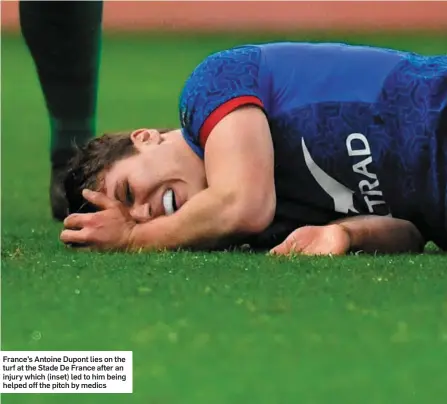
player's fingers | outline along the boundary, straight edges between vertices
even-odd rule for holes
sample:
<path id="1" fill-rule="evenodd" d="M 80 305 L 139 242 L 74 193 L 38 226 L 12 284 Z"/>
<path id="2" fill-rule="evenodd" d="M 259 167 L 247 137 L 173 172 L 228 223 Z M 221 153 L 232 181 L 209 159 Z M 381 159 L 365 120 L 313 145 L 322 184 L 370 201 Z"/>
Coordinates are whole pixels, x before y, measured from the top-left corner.
<path id="1" fill-rule="evenodd" d="M 72 214 L 65 218 L 64 223 L 63 223 L 65 228 L 68 229 L 81 229 L 85 226 L 89 224 L 94 214 L 92 213 L 87 213 L 83 214 Z"/>
<path id="2" fill-rule="evenodd" d="M 293 252 L 296 252 L 297 242 L 296 238 L 294 234 L 290 234 L 282 243 L 270 250 L 270 253 L 274 255 L 287 255 Z"/>
<path id="3" fill-rule="evenodd" d="M 269 251 L 269 254 L 274 255 L 284 255 L 285 253 L 285 242 L 282 243 L 273 248 Z"/>
<path id="4" fill-rule="evenodd" d="M 82 193 L 84 198 L 94 205 L 102 209 L 109 209 L 117 206 L 117 201 L 111 199 L 103 193 L 86 189 L 84 189 Z"/>
<path id="5" fill-rule="evenodd" d="M 89 241 L 87 236 L 88 234 L 84 229 L 82 230 L 74 230 L 66 229 L 61 232 L 60 236 L 60 240 L 66 244 L 75 245 L 79 244 L 80 245 L 84 245 L 88 243 Z"/>

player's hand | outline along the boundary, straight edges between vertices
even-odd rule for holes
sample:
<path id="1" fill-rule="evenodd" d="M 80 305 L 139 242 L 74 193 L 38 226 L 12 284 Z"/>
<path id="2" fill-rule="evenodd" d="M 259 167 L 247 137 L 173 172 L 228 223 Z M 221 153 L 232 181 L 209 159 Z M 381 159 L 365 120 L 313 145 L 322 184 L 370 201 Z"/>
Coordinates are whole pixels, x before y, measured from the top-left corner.
<path id="1" fill-rule="evenodd" d="M 291 233 L 282 243 L 271 250 L 270 253 L 276 255 L 291 255 L 295 254 L 302 255 L 341 255 L 345 254 L 349 251 L 351 242 L 348 232 L 340 225 L 334 224 L 325 226 L 308 226 L 299 228 Z"/>
<path id="2" fill-rule="evenodd" d="M 67 217 L 64 221 L 64 225 L 65 229 L 61 232 L 60 239 L 67 244 L 72 244 L 92 250 L 110 251 L 115 250 L 125 250 L 129 248 L 131 242 L 133 230 L 137 224 L 131 216 L 128 210 L 123 204 L 118 201 L 108 198 L 105 194 L 89 190 L 83 190 L 83 197 L 102 210 L 94 213 L 77 214 L 73 214 Z"/>

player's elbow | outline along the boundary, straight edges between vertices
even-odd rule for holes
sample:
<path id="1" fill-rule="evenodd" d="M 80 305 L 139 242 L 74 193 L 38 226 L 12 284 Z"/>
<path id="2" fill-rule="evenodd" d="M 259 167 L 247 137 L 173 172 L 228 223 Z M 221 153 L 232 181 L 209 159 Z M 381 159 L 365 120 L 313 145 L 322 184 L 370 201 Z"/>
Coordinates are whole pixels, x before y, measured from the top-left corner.
<path id="1" fill-rule="evenodd" d="M 258 234 L 265 230 L 270 225 L 274 218 L 276 207 L 276 197 L 275 192 L 272 192 L 267 195 L 262 195 L 255 197 L 239 197 L 233 207 L 232 213 L 233 219 L 233 229 L 235 233 L 248 234 Z"/>
<path id="2" fill-rule="evenodd" d="M 409 223 L 408 227 L 408 231 L 407 235 L 408 239 L 408 251 L 410 252 L 417 253 L 421 253 L 425 250 L 426 241 L 422 235 L 416 227 L 410 223 Z"/>

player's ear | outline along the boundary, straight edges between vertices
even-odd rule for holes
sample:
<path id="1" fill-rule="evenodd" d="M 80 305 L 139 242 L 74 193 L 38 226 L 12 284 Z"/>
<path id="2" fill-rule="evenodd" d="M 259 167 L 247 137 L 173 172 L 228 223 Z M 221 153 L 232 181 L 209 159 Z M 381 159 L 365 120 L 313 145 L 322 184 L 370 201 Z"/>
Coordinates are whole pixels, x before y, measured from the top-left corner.
<path id="1" fill-rule="evenodd" d="M 152 129 L 148 129 L 145 128 L 136 130 L 131 133 L 130 137 L 135 147 L 137 147 L 152 144 L 159 144 L 161 141 L 161 136 L 158 130 Z"/>

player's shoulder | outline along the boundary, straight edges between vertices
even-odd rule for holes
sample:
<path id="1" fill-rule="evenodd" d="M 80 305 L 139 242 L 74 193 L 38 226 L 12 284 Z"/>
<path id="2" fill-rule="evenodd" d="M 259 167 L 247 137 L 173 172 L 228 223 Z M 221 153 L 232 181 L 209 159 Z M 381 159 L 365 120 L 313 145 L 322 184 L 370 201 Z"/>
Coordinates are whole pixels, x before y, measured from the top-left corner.
<path id="1" fill-rule="evenodd" d="M 258 70 L 262 52 L 260 47 L 256 45 L 243 45 L 212 53 L 202 60 L 191 73 L 186 82 L 186 88 L 189 85 L 195 85 L 199 82 L 214 81 L 218 77 L 226 75 L 238 75 L 248 70 L 253 73 Z"/>
<path id="2" fill-rule="evenodd" d="M 203 61 L 203 63 L 208 63 L 221 60 L 225 61 L 227 60 L 231 61 L 235 60 L 242 61 L 258 61 L 262 50 L 263 46 L 262 44 L 245 44 L 236 46 L 223 50 L 212 53 L 207 57 Z"/>
<path id="3" fill-rule="evenodd" d="M 243 89 L 244 93 L 248 89 L 255 89 L 258 87 L 261 52 L 260 46 L 255 45 L 243 45 L 220 51 L 211 54 L 201 61 L 188 77 L 184 85 L 180 95 L 179 106 L 182 113 L 182 125 L 187 125 L 186 118 L 186 112 L 201 110 L 201 107 L 210 105 L 212 100 L 222 100 L 232 96 L 236 96 L 239 89 Z"/>

